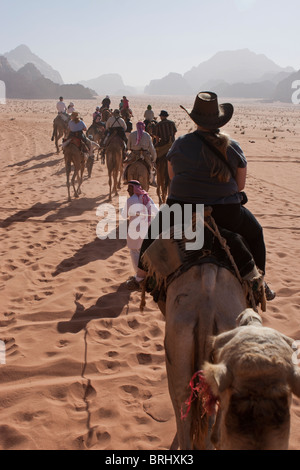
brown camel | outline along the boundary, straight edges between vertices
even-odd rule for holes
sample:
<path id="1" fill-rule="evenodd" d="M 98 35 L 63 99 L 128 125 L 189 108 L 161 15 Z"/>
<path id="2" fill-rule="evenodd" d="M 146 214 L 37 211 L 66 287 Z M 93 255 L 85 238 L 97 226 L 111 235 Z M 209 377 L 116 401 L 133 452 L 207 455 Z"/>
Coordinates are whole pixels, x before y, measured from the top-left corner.
<path id="1" fill-rule="evenodd" d="M 83 155 L 78 146 L 71 142 L 66 146 L 63 150 L 65 161 L 66 173 L 67 179 L 68 201 L 71 201 L 70 190 L 70 185 L 72 184 L 74 191 L 74 197 L 78 198 L 81 192 L 80 188 L 82 183 L 84 169 L 85 167 L 85 160 Z M 70 184 L 70 175 L 72 168 L 72 164 L 74 169 L 73 175 Z M 75 186 L 75 180 L 77 177 L 77 189 Z"/>
<path id="2" fill-rule="evenodd" d="M 103 110 L 101 112 L 101 120 L 102 122 L 106 122 L 109 118 L 110 117 L 112 116 L 112 112 L 107 108 L 103 108 Z"/>
<path id="3" fill-rule="evenodd" d="M 126 180 L 128 181 L 133 180 L 138 180 L 145 191 L 149 190 L 150 181 L 150 177 L 148 169 L 142 160 L 137 160 L 132 163 L 130 163 L 127 169 L 127 176 Z"/>
<path id="4" fill-rule="evenodd" d="M 104 164 L 105 162 L 105 157 L 104 159 L 105 152 L 103 147 L 101 147 L 101 144 L 103 140 L 105 131 L 105 126 L 101 125 L 99 126 L 94 123 L 93 123 L 88 129 L 86 133 L 87 137 L 92 136 L 92 140 L 98 144 L 99 148 L 97 152 L 97 162 L 99 159 L 99 153 L 101 156 L 101 163 Z"/>
<path id="5" fill-rule="evenodd" d="M 168 173 L 168 162 L 166 156 L 172 144 L 171 140 L 170 143 L 160 147 L 156 147 L 157 158 L 156 161 L 157 186 L 157 190 L 156 190 L 159 201 L 159 205 L 165 203 L 169 190 L 170 183 L 170 179 Z"/>
<path id="6" fill-rule="evenodd" d="M 113 199 L 112 198 L 112 191 L 114 191 L 116 196 L 118 195 L 118 191 L 121 187 L 121 180 L 123 168 L 122 167 L 123 154 L 124 142 L 117 132 L 113 131 L 113 132 L 109 138 L 105 153 L 106 153 L 106 160 L 108 172 L 109 180 L 109 200 Z M 112 177 L 113 179 L 113 189 L 112 186 Z"/>
<path id="7" fill-rule="evenodd" d="M 211 387 L 211 391 L 219 403 L 217 416 L 212 435 L 212 440 L 216 448 L 222 450 L 288 450 L 290 423 L 290 407 L 293 394 L 300 397 L 300 370 L 296 360 L 294 360 L 293 340 L 271 328 L 263 327 L 259 316 L 252 309 L 247 309 L 241 314 L 239 326 L 231 331 L 225 332 L 213 338 L 211 347 L 213 364 L 208 363 L 204 364 L 204 374 L 207 384 Z"/>
<path id="8" fill-rule="evenodd" d="M 201 369 L 205 361 L 209 360 L 210 347 L 207 339 L 212 335 L 235 328 L 237 316 L 247 307 L 243 290 L 241 284 L 231 272 L 224 268 L 210 263 L 194 266 L 172 281 L 167 291 L 165 318 L 166 318 L 165 339 L 166 362 L 169 390 L 176 418 L 178 443 L 181 450 L 202 449 L 212 449 L 209 430 L 214 418 L 204 414 L 199 401 L 192 403 L 189 413 L 187 405 L 190 395 L 189 383 L 195 372 Z M 182 419 L 182 414 L 186 416 Z"/>
<path id="9" fill-rule="evenodd" d="M 57 155 L 59 152 L 59 141 L 62 137 L 66 137 L 68 133 L 68 121 L 64 121 L 59 115 L 54 119 L 53 124 L 53 133 L 51 138 L 52 142 L 54 140 L 57 151 Z"/>
<path id="10" fill-rule="evenodd" d="M 105 129 L 105 127 L 101 125 L 102 126 L 97 126 L 94 122 L 88 129 L 86 133 L 87 137 L 88 137 L 91 135 L 93 139 L 91 139 L 99 145 L 104 135 Z"/>

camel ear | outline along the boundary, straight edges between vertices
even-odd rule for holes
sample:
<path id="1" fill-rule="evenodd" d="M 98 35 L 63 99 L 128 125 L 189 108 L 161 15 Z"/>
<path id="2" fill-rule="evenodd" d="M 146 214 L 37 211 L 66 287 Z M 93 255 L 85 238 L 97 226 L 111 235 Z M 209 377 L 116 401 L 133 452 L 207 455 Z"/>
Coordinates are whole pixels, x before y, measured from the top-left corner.
<path id="1" fill-rule="evenodd" d="M 289 384 L 291 388 L 292 393 L 298 397 L 300 397 L 300 369 L 298 365 L 295 365 L 293 366 L 292 375 L 289 381 Z"/>
<path id="2" fill-rule="evenodd" d="M 215 364 L 205 363 L 204 366 L 204 376 L 212 391 L 215 396 L 219 396 L 221 392 L 222 392 L 231 385 L 232 381 L 232 376 L 230 372 L 224 363 Z"/>

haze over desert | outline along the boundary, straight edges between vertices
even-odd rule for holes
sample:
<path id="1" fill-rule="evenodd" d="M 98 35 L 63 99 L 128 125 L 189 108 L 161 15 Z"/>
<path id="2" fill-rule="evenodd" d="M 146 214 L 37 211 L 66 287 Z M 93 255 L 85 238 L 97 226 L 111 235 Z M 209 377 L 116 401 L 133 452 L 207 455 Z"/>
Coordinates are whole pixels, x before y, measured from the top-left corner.
<path id="1" fill-rule="evenodd" d="M 96 238 L 97 207 L 108 200 L 108 179 L 106 166 L 95 160 L 91 179 L 85 174 L 80 197 L 68 203 L 63 152 L 58 154 L 51 139 L 53 119 L 56 115 L 55 100 L 9 100 L 0 106 L 1 139 L 0 146 L 1 181 L 0 251 L 1 261 L 0 282 L 1 296 L 0 319 L 0 340 L 5 343 L 5 363 L 0 364 L 0 450 L 71 450 L 82 449 L 105 450 L 168 450 L 177 430 L 168 391 L 164 351 L 164 317 L 149 294 L 144 312 L 140 311 L 140 292 L 130 291 L 123 284 L 133 272 L 126 240 Z M 300 142 L 300 105 L 241 100 L 221 99 L 233 103 L 235 110 L 232 120 L 223 129 L 241 144 L 248 161 L 246 191 L 248 198 L 247 206 L 255 215 L 263 227 L 267 252 L 266 280 L 277 295 L 262 314 L 263 323 L 300 342 L 300 271 L 299 220 Z M 150 102 L 157 117 L 161 109 L 166 109 L 178 128 L 177 136 L 193 131 L 195 125 L 179 105 L 192 108 L 194 96 L 129 96 L 134 128 Z M 294 397 L 291 410 L 290 450 L 300 449 L 300 400 Z M 73 100 L 85 123 L 90 126 L 96 105 L 102 103 L 100 96 L 98 100 Z M 158 203 L 156 188 L 151 186 L 148 194 Z M 118 108 L 120 96 L 112 96 L 112 108 Z M 127 186 L 123 185 L 119 196 L 127 197 Z M 114 196 L 111 203 L 118 209 L 118 197 Z"/>

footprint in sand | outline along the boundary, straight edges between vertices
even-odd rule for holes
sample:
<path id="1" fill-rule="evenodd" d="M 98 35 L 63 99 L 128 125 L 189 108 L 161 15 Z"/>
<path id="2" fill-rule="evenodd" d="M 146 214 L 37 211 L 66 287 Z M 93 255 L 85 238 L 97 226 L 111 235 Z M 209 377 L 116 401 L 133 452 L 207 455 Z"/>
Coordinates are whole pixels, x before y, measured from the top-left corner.
<path id="1" fill-rule="evenodd" d="M 7 361 L 7 359 L 10 358 L 10 361 L 13 357 L 21 355 L 20 354 L 19 348 L 18 346 L 15 342 L 15 338 L 11 337 L 13 338 L 6 338 L 4 339 L 5 347 L 6 363 Z"/>
<path id="2" fill-rule="evenodd" d="M 96 426 L 88 431 L 89 432 L 85 434 L 80 436 L 76 439 L 76 443 L 78 443 L 80 448 L 87 448 L 89 449 L 97 445 L 101 446 L 101 448 L 108 444 L 109 443 L 111 439 L 111 435 L 105 430 L 100 428 L 101 427 Z"/>
<path id="3" fill-rule="evenodd" d="M 15 313 L 13 312 L 5 312 L 4 315 L 4 319 L 2 320 L 0 320 L 0 327 L 4 327 L 8 326 L 16 321 L 15 317 Z"/>
<path id="4" fill-rule="evenodd" d="M 14 428 L 10 426 L 6 425 L 0 425 L 0 448 L 4 450 L 33 450 L 37 448 L 34 443 L 31 439 L 24 435 Z"/>

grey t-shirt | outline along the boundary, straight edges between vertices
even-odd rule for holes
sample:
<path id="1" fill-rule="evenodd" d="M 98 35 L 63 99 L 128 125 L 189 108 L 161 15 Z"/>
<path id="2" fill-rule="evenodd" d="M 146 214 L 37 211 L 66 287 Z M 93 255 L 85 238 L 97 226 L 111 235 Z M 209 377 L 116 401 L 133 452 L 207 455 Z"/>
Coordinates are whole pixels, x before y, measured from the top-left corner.
<path id="1" fill-rule="evenodd" d="M 207 154 L 212 151 L 202 143 L 195 133 L 191 133 L 179 137 L 173 144 L 167 155 L 167 159 L 171 162 L 174 174 L 170 187 L 169 198 L 188 203 L 195 203 L 208 205 L 217 204 L 228 204 L 239 203 L 241 200 L 236 181 L 232 176 L 228 182 L 219 182 L 217 177 L 210 177 L 210 167 L 207 159 L 204 158 L 203 151 Z M 231 140 L 227 150 L 227 155 L 228 161 L 235 173 L 238 168 L 245 168 L 247 165 L 247 160 L 238 142 Z"/>

